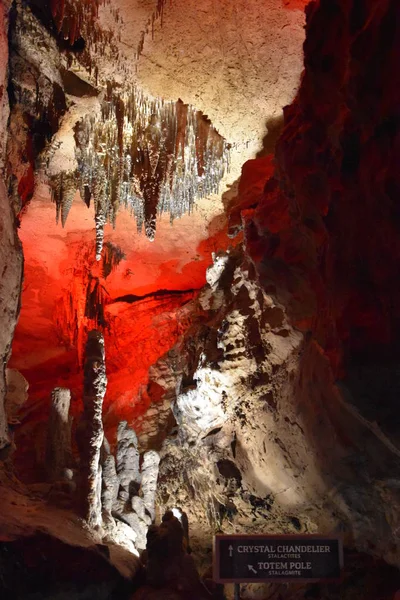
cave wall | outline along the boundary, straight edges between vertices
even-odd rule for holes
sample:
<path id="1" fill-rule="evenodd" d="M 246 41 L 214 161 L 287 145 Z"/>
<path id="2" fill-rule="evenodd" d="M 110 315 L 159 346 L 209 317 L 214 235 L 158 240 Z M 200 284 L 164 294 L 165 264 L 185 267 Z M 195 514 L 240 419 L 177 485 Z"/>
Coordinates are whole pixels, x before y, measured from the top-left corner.
<path id="1" fill-rule="evenodd" d="M 398 566 L 399 447 L 397 403 L 383 384 L 385 377 L 398 386 L 398 316 L 399 282 L 396 274 L 399 246 L 398 196 L 399 126 L 400 89 L 398 69 L 400 41 L 398 4 L 393 1 L 379 3 L 339 0 L 312 2 L 307 9 L 305 68 L 297 98 L 284 111 L 285 125 L 276 147 L 274 167 L 268 158 L 257 158 L 244 165 L 236 205 L 231 206 L 229 234 L 245 231 L 243 269 L 249 256 L 255 266 L 254 287 L 260 291 L 246 297 L 227 274 L 234 256 L 217 259 L 209 285 L 208 314 L 175 350 L 182 360 L 173 384 L 165 375 L 165 361 L 153 369 L 154 380 L 164 391 L 180 426 L 174 438 L 166 442 L 160 468 L 160 504 L 189 504 L 200 539 L 210 522 L 209 506 L 216 511 L 211 517 L 211 529 L 222 525 L 224 531 L 253 530 L 270 525 L 286 533 L 293 531 L 293 513 L 300 531 L 341 531 L 347 546 L 378 556 Z M 287 337 L 292 335 L 287 328 L 302 334 L 300 344 L 289 352 L 293 375 L 283 354 L 272 376 L 266 366 L 278 357 L 268 349 L 271 330 L 258 328 L 257 382 L 242 376 L 239 368 L 223 379 L 235 352 L 248 361 L 245 372 L 251 372 L 254 328 L 249 317 L 261 292 L 268 295 L 284 316 Z M 289 500 L 277 493 L 291 466 L 295 465 Z M 237 451 L 242 445 L 251 459 L 246 463 Z M 266 385 L 272 385 L 271 396 L 258 393 Z M 280 384 L 279 369 L 284 369 L 288 381 Z M 256 481 L 250 474 L 257 467 L 261 475 Z M 265 305 L 261 322 L 269 323 Z M 209 493 L 208 509 L 200 500 Z M 226 476 L 217 468 L 220 460 L 230 461 L 221 465 Z M 220 340 L 229 335 L 229 347 Z"/>
<path id="2" fill-rule="evenodd" d="M 8 85 L 8 16 L 9 6 L 7 2 L 3 2 L 0 7 L 0 131 L 1 135 L 0 148 L 0 249 L 0 270 L 1 274 L 0 295 L 0 356 L 1 360 L 0 379 L 0 450 L 9 444 L 8 428 L 4 405 L 6 391 L 5 370 L 10 354 L 11 345 L 20 307 L 20 297 L 22 281 L 22 267 L 23 263 L 21 246 L 17 235 L 15 215 L 9 201 L 5 169 L 7 133 L 7 126 L 9 110 L 7 89 Z"/>
<path id="3" fill-rule="evenodd" d="M 306 41 L 304 45 L 304 75 L 295 101 L 284 110 L 285 126 L 276 148 L 276 173 L 266 184 L 263 195 L 254 212 L 247 216 L 247 248 L 257 262 L 264 284 L 273 281 L 277 287 L 285 288 L 293 322 L 305 331 L 311 331 L 328 355 L 337 374 L 342 363 L 392 361 L 398 351 L 400 281 L 395 275 L 399 257 L 399 238 L 400 226 L 397 201 L 400 181 L 397 167 L 400 155 L 400 77 L 397 67 L 400 57 L 399 12 L 397 2 L 389 0 L 377 3 L 335 0 L 331 2 L 311 2 L 307 9 Z"/>
<path id="4" fill-rule="evenodd" d="M 305 45 L 305 67 L 300 90 L 293 104 L 285 109 L 285 126 L 277 146 L 274 166 L 269 157 L 256 159 L 244 166 L 237 202 L 231 206 L 230 236 L 244 230 L 244 248 L 216 255 L 198 299 L 193 301 L 194 289 L 188 292 L 189 305 L 168 301 L 150 325 L 153 336 L 144 343 L 151 367 L 148 386 L 134 407 L 124 387 L 132 377 L 129 367 L 117 381 L 127 359 L 138 352 L 136 331 L 144 324 L 135 322 L 135 336 L 129 337 L 127 324 L 135 321 L 137 314 L 134 302 L 116 300 L 122 274 L 115 284 L 115 297 L 108 310 L 120 316 L 120 328 L 113 331 L 128 340 L 124 346 L 116 346 L 109 364 L 115 367 L 115 409 L 109 398 L 110 421 L 114 427 L 123 413 L 137 419 L 142 445 L 162 448 L 157 508 L 188 507 L 195 549 L 204 553 L 216 528 L 226 532 L 267 530 L 273 532 L 342 532 L 347 546 L 399 565 L 399 448 L 396 430 L 389 431 L 379 418 L 379 391 L 368 410 L 345 389 L 355 363 L 374 368 L 388 358 L 396 360 L 399 287 L 397 279 L 399 224 L 396 204 L 399 182 L 395 167 L 399 157 L 399 76 L 396 66 L 399 56 L 399 12 L 393 0 L 377 3 L 343 0 L 311 2 L 307 10 L 307 39 Z M 60 361 L 54 347 L 35 382 L 37 397 L 46 396 L 38 407 L 39 428 L 43 430 L 50 383 L 46 379 L 48 370 Z M 6 207 L 7 244 L 3 247 L 10 253 L 15 243 L 12 212 Z M 7 323 L 15 326 L 20 278 L 10 280 L 10 292 L 16 307 Z M 159 360 L 150 352 L 164 331 L 167 339 L 158 356 L 179 339 L 179 343 Z M 56 373 L 73 382 L 80 377 L 67 366 Z M 80 233 L 78 227 L 58 236 L 57 242 L 72 233 L 74 245 Z M 37 263 L 31 277 L 39 281 L 44 272 Z M 172 261 L 166 274 L 182 269 L 182 263 Z M 32 419 L 20 439 L 27 442 L 31 434 Z M 20 269 L 17 254 L 3 258 Z M 16 347 L 22 356 L 24 329 Z M 136 359 L 129 365 L 136 374 L 141 367 Z M 5 354 L 13 332 L 6 330 Z M 387 423 L 394 414 L 388 406 Z M 44 334 L 41 349 L 49 342 Z M 182 317 L 183 327 L 174 325 Z"/>

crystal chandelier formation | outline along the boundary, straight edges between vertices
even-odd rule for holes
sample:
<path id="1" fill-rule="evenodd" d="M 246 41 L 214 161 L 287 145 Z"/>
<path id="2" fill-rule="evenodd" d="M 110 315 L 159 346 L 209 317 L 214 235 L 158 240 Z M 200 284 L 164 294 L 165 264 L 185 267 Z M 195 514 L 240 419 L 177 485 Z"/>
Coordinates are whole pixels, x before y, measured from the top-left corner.
<path id="1" fill-rule="evenodd" d="M 136 220 L 138 231 L 144 230 L 149 240 L 154 240 L 157 216 L 169 212 L 171 222 L 185 213 L 191 213 L 195 200 L 218 192 L 219 184 L 229 164 L 229 147 L 203 114 L 182 102 L 167 102 L 147 98 L 141 91 L 134 87 L 125 93 L 119 93 L 114 85 L 108 84 L 100 119 L 90 115 L 78 123 L 75 130 L 76 154 L 78 169 L 75 173 L 62 173 L 51 180 L 53 196 L 57 206 L 57 215 L 61 214 L 63 225 L 68 215 L 75 190 L 79 189 L 82 198 L 88 206 L 93 202 L 95 213 L 96 237 L 96 259 L 100 260 L 103 246 L 104 226 L 107 222 L 115 226 L 116 218 L 120 207 L 127 208 Z"/>

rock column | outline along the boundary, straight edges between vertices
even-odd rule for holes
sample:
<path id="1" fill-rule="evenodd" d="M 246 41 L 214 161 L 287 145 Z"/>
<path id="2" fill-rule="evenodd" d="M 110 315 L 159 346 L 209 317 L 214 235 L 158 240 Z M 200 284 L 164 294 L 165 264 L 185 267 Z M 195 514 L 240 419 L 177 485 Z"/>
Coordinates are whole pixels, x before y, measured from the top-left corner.
<path id="1" fill-rule="evenodd" d="M 139 468 L 139 459 L 138 442 L 136 434 L 128 425 L 126 421 L 123 421 L 118 425 L 117 442 L 116 467 L 120 485 L 119 492 L 119 498 L 123 501 L 128 501 L 130 497 L 136 494 L 139 488 L 141 479 Z"/>
<path id="2" fill-rule="evenodd" d="M 55 388 L 52 393 L 46 452 L 46 469 L 50 480 L 55 481 L 62 477 L 64 469 L 70 465 L 71 459 L 71 423 L 69 418 L 69 414 L 71 395 L 70 390 L 66 388 Z"/>
<path id="3" fill-rule="evenodd" d="M 102 453 L 102 486 L 101 499 L 103 515 L 103 521 L 107 522 L 112 520 L 112 511 L 117 499 L 119 487 L 119 481 L 116 470 L 115 457 L 111 454 L 109 444 L 105 437 L 104 439 Z"/>
<path id="4" fill-rule="evenodd" d="M 102 522 L 101 513 L 101 501 L 102 473 L 100 461 L 104 435 L 102 417 L 102 406 L 107 384 L 105 361 L 104 338 L 100 332 L 94 330 L 89 332 L 85 350 L 84 383 L 84 393 L 83 397 L 84 411 L 77 429 L 77 440 L 80 456 L 80 508 L 83 516 L 91 527 L 100 527 Z"/>
<path id="5" fill-rule="evenodd" d="M 141 487 L 144 505 L 152 520 L 153 521 L 155 517 L 155 496 L 156 492 L 160 458 L 157 452 L 153 451 L 149 451 L 144 454 L 142 468 L 142 474 Z"/>

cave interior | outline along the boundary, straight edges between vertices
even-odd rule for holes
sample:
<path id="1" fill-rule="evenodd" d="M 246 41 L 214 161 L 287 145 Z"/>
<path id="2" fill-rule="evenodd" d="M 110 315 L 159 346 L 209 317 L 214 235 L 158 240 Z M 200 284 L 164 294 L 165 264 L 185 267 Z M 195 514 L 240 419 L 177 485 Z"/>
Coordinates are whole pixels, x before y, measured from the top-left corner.
<path id="1" fill-rule="evenodd" d="M 400 600 L 400 144 L 400 3 L 394 0 L 1 0 L 0 7 L 0 369 L 0 596 L 2 600 L 232 600 Z M 263 578 L 239 585 L 221 584 L 213 571 L 214 537 L 220 535 L 340 537 L 344 554 L 340 581 Z"/>

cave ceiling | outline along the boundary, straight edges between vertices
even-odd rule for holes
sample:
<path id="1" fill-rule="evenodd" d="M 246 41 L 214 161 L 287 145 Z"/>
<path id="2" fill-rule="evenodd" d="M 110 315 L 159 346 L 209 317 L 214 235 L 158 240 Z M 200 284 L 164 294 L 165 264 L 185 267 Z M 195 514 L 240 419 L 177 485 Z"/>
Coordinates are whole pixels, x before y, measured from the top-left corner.
<path id="1" fill-rule="evenodd" d="M 233 239 L 227 236 L 227 212 L 232 208 L 242 165 L 246 160 L 271 152 L 281 124 L 282 107 L 291 102 L 299 83 L 302 65 L 304 1 L 258 0 L 219 1 L 173 0 L 124 0 L 75 2 L 43 4 L 32 0 L 17 17 L 22 23 L 13 33 L 11 63 L 14 97 L 10 125 L 10 154 L 21 200 L 19 235 L 23 245 L 25 262 L 21 312 L 13 344 L 11 366 L 22 371 L 30 384 L 30 431 L 21 427 L 19 435 L 30 435 L 36 414 L 38 425 L 52 388 L 57 385 L 71 387 L 73 400 L 80 397 L 82 354 L 86 332 L 96 326 L 105 331 L 109 385 L 105 405 L 105 424 L 112 429 L 123 416 L 131 420 L 143 412 L 149 401 L 143 391 L 150 366 L 172 346 L 191 321 L 187 306 L 205 282 L 205 271 L 212 261 L 212 253 L 241 242 L 240 235 Z M 20 125 L 33 120 L 39 130 L 45 121 L 46 139 L 37 141 Z M 17 160 L 22 145 L 26 155 L 22 161 Z"/>

